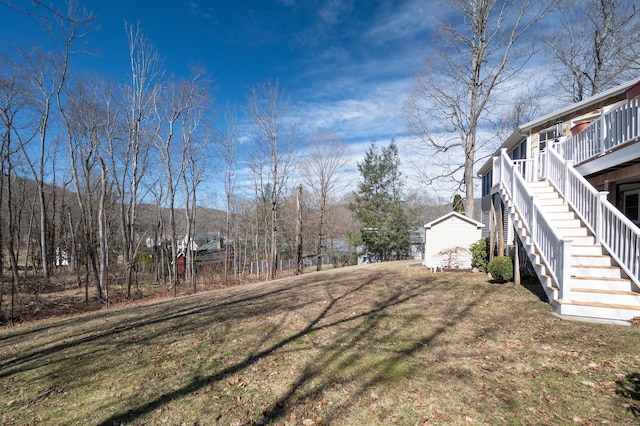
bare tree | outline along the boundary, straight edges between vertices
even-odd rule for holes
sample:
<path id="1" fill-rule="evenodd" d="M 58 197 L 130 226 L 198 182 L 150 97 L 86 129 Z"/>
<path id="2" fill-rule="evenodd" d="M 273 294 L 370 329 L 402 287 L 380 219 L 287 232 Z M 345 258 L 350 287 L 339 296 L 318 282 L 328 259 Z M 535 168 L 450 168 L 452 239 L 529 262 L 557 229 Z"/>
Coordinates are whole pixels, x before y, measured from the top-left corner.
<path id="1" fill-rule="evenodd" d="M 487 117 L 488 108 L 496 104 L 497 96 L 520 71 L 536 50 L 531 46 L 522 46 L 525 37 L 531 30 L 549 11 L 545 3 L 531 0 L 508 1 L 504 0 L 455 0 L 450 2 L 452 8 L 449 20 L 440 25 L 438 36 L 439 43 L 432 43 L 433 54 L 429 55 L 418 74 L 414 88 L 405 108 L 407 120 L 411 132 L 418 136 L 421 145 L 429 156 L 430 164 L 421 176 L 424 183 L 431 185 L 435 181 L 448 181 L 454 184 L 453 191 L 464 188 L 465 198 L 465 210 L 472 218 L 474 213 L 474 167 L 478 159 L 477 154 L 485 142 L 478 136 L 483 122 Z"/>
<path id="2" fill-rule="evenodd" d="M 257 187 L 262 194 L 261 198 L 268 202 L 270 207 L 270 225 L 268 264 L 268 279 L 276 278 L 279 249 L 278 232 L 278 210 L 282 202 L 282 197 L 293 168 L 293 157 L 294 149 L 297 139 L 297 124 L 290 115 L 289 106 L 289 98 L 276 81 L 257 85 L 251 89 L 248 99 L 249 115 L 252 125 L 252 137 L 256 148 L 252 155 L 253 170 L 256 177 Z"/>
<path id="3" fill-rule="evenodd" d="M 23 93 L 15 77 L 5 78 L 3 75 L 0 79 L 0 180 L 0 210 L 2 214 L 0 221 L 0 265 L 4 266 L 4 253 L 8 254 L 11 273 L 11 303 L 10 322 L 14 321 L 14 295 L 19 283 L 17 247 L 17 241 L 19 241 L 19 224 L 18 211 L 14 205 L 13 183 L 15 179 L 13 171 L 15 158 L 13 158 L 18 151 L 20 133 L 16 127 L 19 114 L 24 106 L 24 100 Z M 4 290 L 4 279 L 0 284 L 0 323 L 3 319 L 2 302 Z M 4 202 L 6 198 L 6 208 Z"/>
<path id="4" fill-rule="evenodd" d="M 266 175 L 265 170 L 265 156 L 261 150 L 261 146 L 259 144 L 250 154 L 250 167 L 252 172 L 254 195 L 254 206 L 251 213 L 252 219 L 249 223 L 251 230 L 251 243 L 253 255 L 253 259 L 257 266 L 256 271 L 256 276 L 259 277 L 262 269 L 260 266 L 263 260 L 269 258 L 268 234 L 269 236 L 269 216 L 268 195 L 270 192 L 269 184 L 265 182 Z"/>
<path id="5" fill-rule="evenodd" d="M 195 79 L 191 82 L 173 82 L 169 83 L 164 97 L 155 99 L 154 108 L 158 121 L 164 124 L 162 131 L 155 134 L 153 141 L 160 159 L 164 167 L 164 185 L 166 189 L 169 215 L 169 237 L 171 245 L 172 271 L 172 286 L 176 293 L 179 282 L 177 267 L 177 237 L 175 213 L 175 201 L 179 183 L 187 166 L 187 146 L 185 141 L 180 138 L 180 127 L 185 125 L 181 121 L 183 115 L 191 105 L 196 95 Z M 187 239 L 185 251 L 185 256 L 192 242 Z"/>
<path id="6" fill-rule="evenodd" d="M 192 84 L 193 97 L 184 113 L 181 128 L 181 134 L 183 158 L 186 163 L 182 177 L 185 193 L 185 216 L 187 227 L 186 232 L 187 240 L 190 241 L 194 239 L 196 232 L 196 216 L 198 209 L 198 188 L 203 181 L 207 162 L 207 152 L 210 139 L 206 133 L 201 131 L 203 119 L 209 112 L 210 100 L 206 87 L 193 79 Z M 195 255 L 192 251 L 187 251 L 186 262 L 186 278 L 191 280 L 193 292 L 197 291 Z"/>
<path id="7" fill-rule="evenodd" d="M 237 115 L 234 107 L 228 106 L 224 115 L 225 127 L 225 131 L 217 145 L 220 156 L 223 159 L 225 168 L 224 181 L 226 212 L 226 224 L 227 240 L 232 240 L 234 245 L 232 265 L 233 272 L 236 279 L 238 273 L 239 245 L 238 236 L 234 220 L 235 212 L 234 200 L 233 196 L 235 188 L 237 175 L 237 151 L 239 143 L 237 125 Z M 225 244 L 224 279 L 228 282 L 228 270 L 231 244 Z"/>
<path id="8" fill-rule="evenodd" d="M 552 16 L 556 18 L 555 30 L 547 32 L 544 38 L 557 65 L 553 69 L 558 82 L 572 102 L 577 102 L 637 76 L 640 65 L 640 41 L 638 37 L 640 30 L 640 9 L 634 0 L 562 0 L 557 3 L 556 11 Z"/>
<path id="9" fill-rule="evenodd" d="M 102 291 L 106 284 L 101 269 L 107 265 L 99 265 L 101 258 L 99 254 L 100 243 L 99 236 L 105 231 L 98 228 L 98 216 L 103 214 L 101 207 L 104 196 L 101 189 L 105 184 L 100 177 L 103 171 L 102 149 L 101 144 L 105 138 L 109 119 L 112 115 L 105 111 L 101 102 L 102 95 L 97 84 L 92 85 L 79 79 L 69 97 L 67 110 L 60 110 L 66 132 L 66 141 L 70 164 L 69 168 L 75 188 L 75 193 L 80 212 L 80 222 L 83 235 L 82 241 L 86 243 L 82 253 L 85 257 L 86 279 L 88 285 L 90 273 L 93 275 L 99 300 L 105 300 Z"/>
<path id="10" fill-rule="evenodd" d="M 119 198 L 120 214 L 120 225 L 123 242 L 123 254 L 125 265 L 125 277 L 127 284 L 127 297 L 131 297 L 131 289 L 137 252 L 141 239 L 136 238 L 137 208 L 140 201 L 139 193 L 147 165 L 150 142 L 158 131 L 158 122 L 153 120 L 154 116 L 152 108 L 159 89 L 157 81 L 161 74 L 161 61 L 159 55 L 152 44 L 142 33 L 139 26 L 126 25 L 131 71 L 131 84 L 124 87 L 124 106 L 125 144 L 115 138 L 109 140 L 109 170 Z"/>
<path id="11" fill-rule="evenodd" d="M 69 66 L 73 45 L 76 40 L 82 37 L 93 18 L 91 14 L 77 7 L 74 2 L 69 2 L 67 11 L 62 12 L 39 3 L 36 4 L 38 13 L 34 12 L 30 15 L 45 30 L 52 41 L 51 51 L 26 49 L 22 51 L 22 63 L 20 67 L 23 75 L 30 82 L 33 101 L 38 117 L 37 133 L 38 137 L 38 157 L 36 161 L 32 161 L 27 153 L 27 149 L 23 146 L 23 152 L 33 175 L 38 184 L 38 198 L 40 210 L 39 218 L 40 244 L 42 269 L 45 279 L 49 280 L 50 270 L 49 260 L 53 255 L 49 249 L 47 234 L 48 223 L 45 187 L 46 162 L 50 140 L 49 132 L 56 100 L 58 109 L 63 109 L 61 94 L 69 78 Z M 38 14 L 41 10 L 45 14 Z"/>
<path id="12" fill-rule="evenodd" d="M 326 131 L 321 131 L 311 136 L 307 154 L 300 162 L 300 171 L 303 180 L 310 190 L 311 205 L 317 216 L 316 243 L 317 270 L 320 271 L 322 267 L 322 259 L 326 254 L 326 226 L 327 216 L 331 214 L 331 209 L 347 187 L 342 174 L 348 163 L 350 155 L 350 148 L 340 140 L 336 134 Z"/>
<path id="13" fill-rule="evenodd" d="M 100 183 L 98 207 L 98 251 L 99 273 L 98 281 L 101 288 L 105 287 L 107 304 L 109 307 L 110 301 L 108 278 L 108 251 L 107 228 L 107 217 L 106 200 L 108 184 L 107 179 L 107 167 L 103 158 L 99 155 L 98 160 L 100 164 Z"/>

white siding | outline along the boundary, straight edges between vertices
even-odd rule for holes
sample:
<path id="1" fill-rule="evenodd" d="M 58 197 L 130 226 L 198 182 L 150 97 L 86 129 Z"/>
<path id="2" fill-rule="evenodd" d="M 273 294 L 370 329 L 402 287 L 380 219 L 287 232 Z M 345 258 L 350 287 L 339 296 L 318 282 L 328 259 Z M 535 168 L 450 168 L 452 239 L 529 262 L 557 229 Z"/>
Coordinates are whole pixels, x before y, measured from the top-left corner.
<path id="1" fill-rule="evenodd" d="M 458 250 L 458 252 L 451 256 L 451 267 L 467 269 L 471 269 L 471 259 L 470 246 L 481 238 L 481 230 L 477 225 L 454 216 L 452 216 L 444 220 L 433 225 L 425 230 L 425 264 L 427 267 L 438 266 L 448 267 L 450 257 L 444 252 Z"/>

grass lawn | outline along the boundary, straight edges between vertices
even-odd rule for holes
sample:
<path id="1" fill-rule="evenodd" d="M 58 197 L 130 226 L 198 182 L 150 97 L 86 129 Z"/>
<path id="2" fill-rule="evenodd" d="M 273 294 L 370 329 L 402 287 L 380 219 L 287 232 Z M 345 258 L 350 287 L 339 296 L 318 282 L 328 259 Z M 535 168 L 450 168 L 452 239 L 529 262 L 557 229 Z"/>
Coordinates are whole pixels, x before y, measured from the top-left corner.
<path id="1" fill-rule="evenodd" d="M 422 267 L 408 267 L 405 261 L 339 269 L 148 304 L 26 324 L 0 330 L 0 423 L 4 425 L 44 424 L 147 425 L 221 425 L 280 424 L 293 425 L 444 424 L 640 424 L 640 328 L 561 321 L 551 315 L 551 307 L 523 286 L 490 284 L 482 274 L 432 273 Z"/>

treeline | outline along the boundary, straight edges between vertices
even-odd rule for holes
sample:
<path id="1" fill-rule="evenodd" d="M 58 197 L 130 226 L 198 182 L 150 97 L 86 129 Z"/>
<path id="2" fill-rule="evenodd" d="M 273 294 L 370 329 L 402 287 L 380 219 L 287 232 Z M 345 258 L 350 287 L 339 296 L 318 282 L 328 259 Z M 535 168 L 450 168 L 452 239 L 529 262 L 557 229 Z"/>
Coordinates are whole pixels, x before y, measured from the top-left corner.
<path id="1" fill-rule="evenodd" d="M 14 46 L 5 53 L 0 78 L 0 129 L 2 136 L 0 150 L 2 173 L 0 177 L 0 254 L 3 266 L 11 271 L 11 294 L 17 291 L 28 270 L 41 275 L 45 286 L 59 267 L 69 265 L 85 285 L 87 300 L 91 284 L 98 300 L 109 301 L 109 273 L 123 274 L 127 297 L 131 296 L 133 277 L 141 250 L 145 246 L 158 246 L 157 255 L 167 259 L 159 276 L 167 274 L 174 286 L 178 281 L 176 266 L 177 242 L 181 237 L 190 242 L 195 234 L 199 191 L 206 176 L 211 151 L 216 135 L 210 121 L 214 105 L 204 71 L 194 69 L 189 79 L 175 79 L 165 75 L 158 52 L 136 25 L 126 25 L 130 67 L 126 80 L 116 82 L 97 76 L 88 77 L 74 71 L 72 58 L 80 48 L 78 43 L 92 27 L 94 19 L 89 12 L 71 7 L 64 12 L 34 3 L 30 10 L 9 10 L 9 13 L 29 13 L 51 43 L 44 46 Z M 141 212 L 142 203 L 155 207 Z"/>
<path id="2" fill-rule="evenodd" d="M 258 84 L 249 90 L 246 108 L 249 125 L 240 129 L 234 106 L 219 113 L 210 91 L 211 84 L 204 70 L 193 69 L 190 78 L 172 78 L 163 68 L 159 54 L 137 25 L 125 25 L 129 56 L 129 73 L 121 82 L 74 72 L 72 59 L 83 36 L 91 29 L 95 17 L 80 8 L 58 11 L 34 2 L 31 10 L 10 10 L 11 13 L 29 13 L 36 22 L 48 22 L 40 28 L 52 43 L 41 48 L 15 46 L 4 56 L 0 77 L 0 168 L 0 259 L 3 271 L 0 292 L 0 313 L 13 310 L 15 292 L 25 291 L 25 279 L 37 277 L 36 297 L 61 270 L 74 272 L 78 285 L 84 287 L 86 300 L 93 298 L 109 303 L 110 282 L 124 284 L 127 298 L 132 296 L 135 275 L 142 263 L 151 265 L 154 279 L 165 282 L 174 289 L 182 282 L 196 290 L 196 261 L 193 243 L 199 233 L 214 234 L 219 243 L 220 273 L 226 282 L 237 280 L 254 262 L 268 265 L 261 278 L 276 278 L 279 260 L 295 258 L 298 273 L 309 259 L 319 271 L 325 259 L 338 259 L 341 264 L 355 261 L 353 244 L 364 244 L 345 195 L 349 193 L 343 174 L 351 161 L 349 148 L 331 131 L 318 132 L 305 140 L 305 155 L 299 157 L 300 127 L 289 107 L 289 97 L 276 80 Z M 207 181 L 223 181 L 225 209 L 217 211 L 201 208 Z M 240 138 L 252 141 L 248 157 L 239 159 Z M 178 257 L 184 256 L 183 271 L 179 271 Z M 396 255 L 406 254 L 406 243 Z"/>

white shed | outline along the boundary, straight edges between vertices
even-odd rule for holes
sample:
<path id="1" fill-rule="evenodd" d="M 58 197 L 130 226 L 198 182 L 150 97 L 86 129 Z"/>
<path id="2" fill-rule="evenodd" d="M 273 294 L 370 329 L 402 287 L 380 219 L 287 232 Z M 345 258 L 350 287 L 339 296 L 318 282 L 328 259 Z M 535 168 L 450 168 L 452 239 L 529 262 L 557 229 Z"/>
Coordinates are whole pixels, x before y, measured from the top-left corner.
<path id="1" fill-rule="evenodd" d="M 438 267 L 461 269 L 470 269 L 472 260 L 470 249 L 471 245 L 481 239 L 481 232 L 484 224 L 456 212 L 451 212 L 425 225 L 425 256 L 424 265 L 431 268 Z"/>

